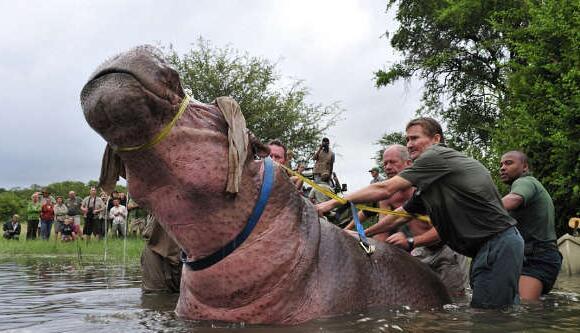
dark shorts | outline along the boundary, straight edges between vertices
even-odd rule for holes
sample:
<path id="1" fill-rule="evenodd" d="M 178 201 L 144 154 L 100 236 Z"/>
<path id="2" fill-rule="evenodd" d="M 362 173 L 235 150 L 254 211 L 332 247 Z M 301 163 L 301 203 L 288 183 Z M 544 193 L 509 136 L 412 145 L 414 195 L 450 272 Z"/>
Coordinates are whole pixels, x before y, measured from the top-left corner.
<path id="1" fill-rule="evenodd" d="M 558 276 L 562 263 L 562 257 L 559 251 L 555 248 L 546 249 L 536 250 L 532 253 L 524 257 L 522 272 L 523 275 L 532 277 L 541 281 L 543 286 L 542 290 L 542 294 L 547 294 L 552 288 Z"/>
<path id="2" fill-rule="evenodd" d="M 516 227 L 510 227 L 484 243 L 472 261 L 470 280 L 473 292 L 471 306 L 479 308 L 497 308 L 519 303 L 518 290 L 519 277 L 520 277 L 524 254 L 524 242 Z"/>

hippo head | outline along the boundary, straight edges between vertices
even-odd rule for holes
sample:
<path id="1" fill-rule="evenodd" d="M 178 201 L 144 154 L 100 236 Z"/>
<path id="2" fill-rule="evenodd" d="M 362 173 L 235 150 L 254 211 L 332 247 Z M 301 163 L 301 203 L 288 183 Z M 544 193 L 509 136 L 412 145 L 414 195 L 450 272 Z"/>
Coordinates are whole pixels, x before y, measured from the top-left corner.
<path id="1" fill-rule="evenodd" d="M 216 105 L 191 102 L 164 139 L 153 147 L 133 151 L 117 152 L 126 166 L 129 191 L 139 204 L 157 216 L 168 232 L 191 257 L 199 257 L 211 253 L 235 236 L 243 226 L 257 197 L 261 183 L 261 163 L 254 160 L 250 152 L 241 163 L 243 169 L 239 193 L 235 196 L 225 194 L 228 175 L 228 159 L 229 155 L 228 126 L 223 114 Z M 140 46 L 114 57 L 100 66 L 90 78 L 81 93 L 81 102 L 86 120 L 112 147 L 133 147 L 149 142 L 175 117 L 185 96 L 178 73 L 165 62 L 160 51 L 150 46 Z M 264 146 L 252 140 L 246 149 L 251 151 L 256 146 L 260 147 L 262 153 L 266 153 Z M 220 221 L 218 227 L 208 221 Z"/>

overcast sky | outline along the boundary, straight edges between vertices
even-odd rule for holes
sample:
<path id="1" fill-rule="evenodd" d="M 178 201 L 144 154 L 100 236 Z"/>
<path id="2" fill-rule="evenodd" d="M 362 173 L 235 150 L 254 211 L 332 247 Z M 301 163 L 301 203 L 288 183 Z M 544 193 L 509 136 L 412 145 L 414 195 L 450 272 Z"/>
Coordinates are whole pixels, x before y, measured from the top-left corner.
<path id="1" fill-rule="evenodd" d="M 419 105 L 420 90 L 417 85 L 401 82 L 394 86 L 378 89 L 374 86 L 373 73 L 398 59 L 399 55 L 390 48 L 384 32 L 396 28 L 392 13 L 385 13 L 386 0 L 303 0 L 281 1 L 268 0 L 122 1 L 41 1 L 0 1 L 0 187 L 11 188 L 69 180 L 89 181 L 98 179 L 102 154 L 105 143 L 85 122 L 80 106 L 79 92 L 93 70 L 108 57 L 140 44 L 173 44 L 179 53 L 186 52 L 200 36 L 219 48 L 227 46 L 277 62 L 280 75 L 303 80 L 311 90 L 309 102 L 327 104 L 338 101 L 345 110 L 342 121 L 327 133 L 337 153 L 335 169 L 343 182 L 348 183 L 351 191 L 369 183 L 373 152 L 380 148 L 373 144 L 386 132 L 402 130 Z"/>

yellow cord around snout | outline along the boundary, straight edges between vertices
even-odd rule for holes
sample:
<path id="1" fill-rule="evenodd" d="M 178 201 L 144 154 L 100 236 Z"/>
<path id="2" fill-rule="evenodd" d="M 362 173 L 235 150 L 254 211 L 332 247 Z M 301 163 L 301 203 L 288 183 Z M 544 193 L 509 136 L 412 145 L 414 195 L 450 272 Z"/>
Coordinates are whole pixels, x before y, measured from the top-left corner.
<path id="1" fill-rule="evenodd" d="M 178 119 L 179 119 L 186 109 L 188 104 L 189 104 L 190 98 L 187 94 L 184 98 L 183 98 L 178 111 L 171 121 L 166 125 L 163 128 L 159 133 L 148 142 L 144 144 L 136 146 L 128 147 L 113 147 L 114 150 L 118 152 L 128 152 L 141 150 L 150 148 L 157 144 L 165 138 L 169 133 L 175 124 Z"/>

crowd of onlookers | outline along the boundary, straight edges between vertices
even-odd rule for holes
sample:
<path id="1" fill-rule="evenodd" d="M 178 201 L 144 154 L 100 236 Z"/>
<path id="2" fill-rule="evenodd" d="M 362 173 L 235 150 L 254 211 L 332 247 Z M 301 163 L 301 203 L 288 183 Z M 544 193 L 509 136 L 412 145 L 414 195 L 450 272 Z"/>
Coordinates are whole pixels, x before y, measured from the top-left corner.
<path id="1" fill-rule="evenodd" d="M 142 232 L 148 220 L 147 213 L 143 210 L 132 200 L 127 200 L 127 195 L 123 192 L 114 191 L 109 195 L 104 192 L 97 194 L 96 187 L 91 187 L 89 195 L 82 199 L 73 191 L 69 191 L 67 198 L 60 196 L 53 197 L 47 188 L 32 194 L 31 199 L 26 208 L 26 214 L 23 222 L 18 214 L 14 214 L 10 220 L 3 225 L 4 239 L 19 239 L 22 230 L 21 223 L 26 221 L 26 240 L 39 239 L 48 240 L 53 234 L 55 239 L 65 241 L 75 240 L 79 238 L 88 239 L 94 238 L 98 240 L 107 236 L 118 237 L 125 237 L 132 234 L 136 235 Z"/>

